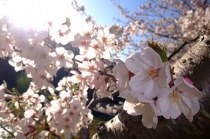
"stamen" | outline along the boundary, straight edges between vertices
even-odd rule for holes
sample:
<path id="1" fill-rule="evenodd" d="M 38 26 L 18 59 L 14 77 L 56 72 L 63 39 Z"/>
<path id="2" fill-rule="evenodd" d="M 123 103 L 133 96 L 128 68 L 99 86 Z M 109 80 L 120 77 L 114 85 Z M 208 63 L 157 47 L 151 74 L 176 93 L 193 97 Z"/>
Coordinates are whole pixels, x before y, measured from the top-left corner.
<path id="1" fill-rule="evenodd" d="M 90 72 L 93 72 L 94 68 L 94 66 L 89 66 L 88 69 Z"/>
<path id="2" fill-rule="evenodd" d="M 169 103 L 171 104 L 168 104 L 172 107 L 174 107 L 179 106 L 182 101 L 181 102 L 181 98 L 179 94 L 182 93 L 181 91 L 176 88 L 170 95 L 169 99 Z"/>
<path id="3" fill-rule="evenodd" d="M 158 77 L 160 69 L 160 68 L 149 67 L 148 66 L 145 72 L 146 77 L 145 75 L 145 80 L 150 80 L 155 78 Z"/>
<path id="4" fill-rule="evenodd" d="M 155 69 L 154 67 L 149 67 L 148 72 L 149 75 L 154 78 L 159 76 L 158 75 L 160 69 L 159 68 Z"/>

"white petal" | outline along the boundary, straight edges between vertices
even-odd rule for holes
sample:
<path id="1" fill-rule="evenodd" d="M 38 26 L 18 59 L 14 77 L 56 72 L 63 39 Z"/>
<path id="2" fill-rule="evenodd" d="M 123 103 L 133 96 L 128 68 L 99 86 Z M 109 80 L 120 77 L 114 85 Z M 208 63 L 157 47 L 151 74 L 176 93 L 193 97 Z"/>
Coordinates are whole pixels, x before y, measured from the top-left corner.
<path id="1" fill-rule="evenodd" d="M 158 98 L 157 103 L 157 105 L 158 105 L 160 109 L 160 113 L 161 115 L 166 112 L 169 108 L 169 102 L 168 98 L 169 100 L 168 96 L 168 95 L 160 98 Z"/>
<path id="2" fill-rule="evenodd" d="M 169 116 L 173 119 L 176 119 L 182 112 L 180 108 L 180 106 L 179 108 L 177 104 L 176 106 L 170 106 L 167 112 L 166 111 L 163 115 L 165 118 Z"/>
<path id="3" fill-rule="evenodd" d="M 89 49 L 88 47 L 87 53 L 86 51 L 85 55 L 88 59 L 92 59 L 96 56 L 96 52 L 95 49 L 94 49 L 90 47 Z"/>
<path id="4" fill-rule="evenodd" d="M 154 101 L 155 100 L 146 98 L 144 94 L 139 92 L 131 91 L 131 95 L 135 97 L 133 98 L 137 98 L 138 100 L 138 101 L 142 102 L 153 103 Z"/>
<path id="5" fill-rule="evenodd" d="M 166 87 L 169 83 L 171 80 L 171 76 L 170 72 L 169 63 L 163 63 L 162 66 L 163 64 L 162 69 L 161 67 L 158 75 L 157 82 L 160 88 Z"/>
<path id="6" fill-rule="evenodd" d="M 183 79 L 182 77 L 178 77 L 175 81 L 174 83 L 176 84 L 179 83 L 179 85 L 177 85 L 177 89 L 183 92 L 182 93 L 182 94 L 187 97 L 190 98 L 196 98 L 198 99 L 202 97 L 203 96 L 201 92 L 196 89 L 198 88 L 196 88 L 191 84 L 190 84 Z"/>
<path id="7" fill-rule="evenodd" d="M 127 101 L 127 100 L 124 102 L 123 109 L 127 111 L 127 113 L 134 116 L 139 115 L 141 114 L 137 113 L 135 109 L 134 110 L 135 104 L 131 101 Z"/>
<path id="8" fill-rule="evenodd" d="M 157 116 L 154 110 L 150 105 L 151 104 L 144 104 L 146 105 L 146 109 L 148 110 L 144 111 L 146 112 L 142 114 L 142 121 L 143 125 L 147 127 L 148 128 L 153 128 L 151 127 L 155 128 L 156 126 L 158 121 Z"/>
<path id="9" fill-rule="evenodd" d="M 186 118 L 191 122 L 192 122 L 192 118 L 193 120 L 190 108 L 184 103 L 183 102 L 180 106 L 181 109 Z"/>
<path id="10" fill-rule="evenodd" d="M 125 63 L 127 68 L 133 73 L 135 74 L 139 72 L 143 72 L 143 69 L 147 68 L 146 67 L 146 65 L 145 65 L 140 61 L 141 57 L 140 59 L 141 54 L 139 53 L 134 53 L 127 59 L 126 59 Z"/>
<path id="11" fill-rule="evenodd" d="M 132 89 L 133 90 L 138 92 L 142 92 L 146 94 L 144 95 L 148 98 L 152 98 L 156 96 L 157 94 L 157 87 L 156 83 L 152 80 L 145 80 L 143 76 L 140 74 L 136 74 L 136 75 L 132 77 L 129 83 L 129 84 Z"/>
<path id="12" fill-rule="evenodd" d="M 198 99 L 191 99 L 181 95 L 182 98 L 184 102 L 189 108 L 191 111 L 192 116 L 194 116 L 197 112 L 198 114 L 198 112 L 200 109 L 200 105 Z"/>
<path id="13" fill-rule="evenodd" d="M 160 68 L 162 65 L 162 61 L 160 57 L 152 48 L 148 47 L 146 47 L 143 51 L 141 56 L 141 60 L 144 64 L 150 66 L 148 67 Z"/>
<path id="14" fill-rule="evenodd" d="M 125 98 L 127 100 L 133 100 L 134 101 L 135 100 L 133 96 L 131 95 L 131 91 L 127 90 L 123 90 L 120 94 L 120 97 Z"/>

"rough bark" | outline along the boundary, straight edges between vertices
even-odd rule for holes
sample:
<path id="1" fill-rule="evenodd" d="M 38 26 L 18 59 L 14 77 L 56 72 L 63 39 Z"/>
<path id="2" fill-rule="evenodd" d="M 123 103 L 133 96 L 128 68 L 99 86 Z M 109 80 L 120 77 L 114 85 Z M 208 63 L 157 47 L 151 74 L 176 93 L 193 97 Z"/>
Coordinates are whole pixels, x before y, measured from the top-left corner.
<path id="1" fill-rule="evenodd" d="M 210 138 L 210 32 L 205 34 L 205 35 L 203 40 L 197 43 L 180 59 L 173 65 L 175 69 L 175 76 L 180 76 L 178 75 L 184 76 L 189 78 L 193 81 L 195 86 L 200 90 L 201 90 L 204 96 L 200 101 L 201 107 L 199 112 L 194 117 L 193 122 L 188 121 L 183 114 L 174 120 L 172 119 L 168 120 L 162 117 L 158 117 L 158 124 L 156 129 L 149 129 L 143 126 L 141 120 L 141 116 L 131 116 L 126 113 L 126 111 L 123 111 L 116 116 L 105 124 L 101 124 L 98 128 L 98 132 L 91 139 L 154 139 L 152 138 L 161 139 L 206 139 Z"/>

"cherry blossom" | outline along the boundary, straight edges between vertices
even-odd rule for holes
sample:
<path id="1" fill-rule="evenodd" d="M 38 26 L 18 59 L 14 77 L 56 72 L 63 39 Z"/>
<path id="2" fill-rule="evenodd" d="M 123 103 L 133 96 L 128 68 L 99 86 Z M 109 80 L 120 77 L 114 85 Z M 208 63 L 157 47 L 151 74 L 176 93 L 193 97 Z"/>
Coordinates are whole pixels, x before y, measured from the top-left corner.
<path id="1" fill-rule="evenodd" d="M 56 55 L 55 57 L 57 58 L 56 65 L 60 67 L 64 66 L 65 68 L 69 68 L 71 67 L 73 63 L 72 60 L 73 56 L 74 56 L 72 51 L 70 50 L 66 50 L 62 47 L 57 47 L 55 50 Z"/>
<path id="2" fill-rule="evenodd" d="M 0 41 L 0 49 L 1 51 L 0 56 L 2 57 L 6 57 L 10 55 L 13 51 L 12 46 L 14 45 L 14 41 L 11 37 L 10 35 L 5 32 L 0 32 L 1 35 L 0 36 L 1 36 Z"/>
<path id="3" fill-rule="evenodd" d="M 159 94 L 158 98 L 157 103 L 160 107 L 161 111 L 161 113 L 164 117 L 168 119 L 170 118 L 175 119 L 183 112 L 187 119 L 192 122 L 193 118 L 194 115 L 199 111 L 200 107 L 199 100 L 202 96 L 202 94 L 192 85 L 183 79 L 182 77 L 178 77 L 174 82 L 174 86 L 171 88 L 167 88 L 162 91 L 163 92 Z"/>
<path id="4" fill-rule="evenodd" d="M 162 63 L 160 56 L 151 48 L 147 47 L 141 52 L 143 53 L 135 53 L 130 56 L 125 62 L 126 66 L 129 70 L 130 71 L 135 74 L 131 79 L 129 83 L 131 89 L 138 92 L 138 91 L 142 91 L 144 94 L 146 98 L 152 98 L 156 97 L 160 89 L 161 89 L 167 86 L 171 79 L 171 77 L 168 63 Z"/>
<path id="5" fill-rule="evenodd" d="M 64 45 L 67 44 L 70 38 L 70 34 L 69 36 L 71 29 L 68 27 L 70 27 L 70 23 L 71 24 L 69 19 L 67 18 L 66 17 L 66 22 L 61 25 L 56 26 L 56 24 L 52 26 L 52 30 L 51 28 L 49 35 L 50 34 L 52 40 L 55 40 L 56 43 L 60 43 Z"/>
<path id="6" fill-rule="evenodd" d="M 147 99 L 143 94 L 144 93 L 139 93 L 139 95 L 137 99 L 131 95 L 132 93 L 132 91 L 131 91 L 126 90 L 122 92 L 121 97 L 127 98 L 126 99 L 125 103 L 124 101 L 123 109 L 127 111 L 127 113 L 134 116 L 141 115 L 142 115 L 142 121 L 143 125 L 147 127 L 148 128 L 156 128 L 158 122 L 157 113 L 157 112 L 154 100 Z"/>
<path id="7" fill-rule="evenodd" d="M 123 107 L 129 115 L 142 115 L 142 124 L 148 128 L 156 128 L 158 121 L 158 116 L 175 119 L 182 113 L 191 121 L 200 108 L 199 100 L 203 95 L 192 85 L 193 83 L 187 78 L 178 77 L 175 81 L 173 75 L 173 69 L 170 69 L 169 62 L 162 62 L 160 55 L 151 48 L 142 46 L 141 52 L 132 54 L 126 59 L 125 63 L 119 59 L 115 60 L 116 65 L 109 61 L 115 57 L 110 57 L 111 50 L 118 52 L 123 49 L 129 42 L 132 43 L 130 35 L 136 36 L 140 31 L 140 35 L 147 35 L 148 31 L 156 34 L 155 38 L 163 34 L 171 39 L 176 38 L 176 42 L 182 40 L 179 35 L 183 35 L 186 40 L 197 36 L 199 31 L 208 24 L 210 7 L 203 9 L 196 0 L 189 3 L 196 8 L 191 9 L 182 3 L 177 4 L 170 0 L 166 1 L 168 4 L 172 4 L 176 8 L 181 8 L 186 9 L 179 18 L 174 16 L 175 20 L 160 19 L 155 22 L 155 29 L 149 27 L 152 23 L 130 17 L 124 10 L 123 15 L 133 20 L 127 26 L 123 27 L 116 25 L 109 27 L 98 25 L 88 16 L 88 22 L 80 32 L 76 32 L 74 39 L 71 43 L 73 47 L 78 47 L 80 51 L 79 55 L 74 56 L 73 52 L 61 46 L 57 47 L 59 43 L 64 44 L 68 43 L 71 32 L 71 19 L 63 16 L 55 21 L 53 20 L 45 24 L 48 29 L 38 30 L 35 28 L 21 28 L 10 22 L 7 16 L 0 15 L 0 58 L 9 57 L 9 64 L 14 67 L 15 71 L 25 70 L 27 77 L 32 79 L 31 83 L 26 92 L 19 92 L 15 89 L 9 90 L 5 81 L 0 87 L 0 108 L 1 126 L 4 126 L 14 138 L 47 138 L 51 137 L 70 138 L 74 136 L 83 127 L 87 127 L 94 118 L 88 105 L 87 107 L 88 95 L 88 88 L 94 89 L 96 96 L 96 100 L 101 97 L 107 97 L 112 98 L 112 91 L 120 91 L 120 97 L 126 98 Z M 70 75 L 62 78 L 59 82 L 57 87 L 53 86 L 52 82 L 56 76 L 58 70 L 63 67 L 69 71 Z M 106 108 L 98 105 L 97 108 L 104 112 L 113 114 L 117 112 L 118 106 L 106 105 Z M 144 9 L 155 6 L 151 2 L 138 8 Z M 80 7 L 73 1 L 73 5 L 79 11 L 84 12 L 84 6 Z M 169 26 L 162 28 L 163 23 Z M 194 24 L 200 20 L 201 24 Z M 119 4 L 118 8 L 123 9 Z M 136 12 L 136 16 L 141 14 Z M 157 8 L 149 8 L 152 10 Z M 139 49 L 134 50 L 139 52 Z"/>
<path id="8" fill-rule="evenodd" d="M 87 76 L 89 76 L 93 74 L 94 73 L 98 72 L 99 68 L 99 67 L 96 61 L 92 60 L 90 62 L 88 61 L 83 61 L 83 62 L 78 64 L 79 69 L 82 73 L 82 75 Z"/>
<path id="9" fill-rule="evenodd" d="M 74 41 L 71 42 L 72 46 L 75 47 L 79 47 L 80 51 L 80 53 L 81 55 L 85 53 L 86 49 L 89 49 L 87 47 L 89 46 L 90 42 L 90 37 L 85 35 L 83 36 L 78 33 L 78 35 L 77 33 L 74 37 Z"/>
<path id="10" fill-rule="evenodd" d="M 114 35 L 109 33 L 109 28 L 107 27 L 105 28 L 102 30 L 103 29 L 99 29 L 97 39 L 98 39 L 100 43 L 105 44 L 111 44 L 115 37 Z"/>

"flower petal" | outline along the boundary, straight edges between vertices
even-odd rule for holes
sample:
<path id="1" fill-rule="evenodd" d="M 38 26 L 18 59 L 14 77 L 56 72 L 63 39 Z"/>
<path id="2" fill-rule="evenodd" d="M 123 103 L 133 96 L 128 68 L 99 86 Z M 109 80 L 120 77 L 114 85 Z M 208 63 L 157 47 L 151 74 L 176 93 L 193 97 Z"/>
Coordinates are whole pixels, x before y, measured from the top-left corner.
<path id="1" fill-rule="evenodd" d="M 141 55 L 141 62 L 144 62 L 142 63 L 150 67 L 160 68 L 162 65 L 162 61 L 160 57 L 152 48 L 148 47 L 146 47 L 143 51 Z"/>
<path id="2" fill-rule="evenodd" d="M 156 128 L 158 120 L 157 116 L 154 110 L 148 102 L 146 105 L 145 103 L 145 107 L 146 111 L 142 114 L 142 121 L 143 125 L 147 127 L 148 128 Z"/>
<path id="3" fill-rule="evenodd" d="M 140 60 L 141 58 L 140 59 L 141 54 L 139 53 L 135 53 L 131 54 L 125 62 L 126 66 L 129 70 L 130 71 L 135 74 L 139 72 L 142 72 L 144 68 L 148 67 L 147 66 L 143 64 Z"/>
<path id="4" fill-rule="evenodd" d="M 129 83 L 129 84 L 132 89 L 133 90 L 139 92 L 143 92 L 145 94 L 146 98 L 153 98 L 157 95 L 158 89 L 157 84 L 152 80 L 145 80 L 143 76 L 140 74 L 136 74 L 136 75 L 132 77 Z"/>
<path id="5" fill-rule="evenodd" d="M 157 81 L 157 85 L 158 84 L 160 88 L 166 87 L 169 83 L 171 80 L 171 76 L 170 72 L 169 63 L 168 62 L 166 63 L 161 64 L 164 66 L 161 68 L 160 69 L 158 76 L 159 77 Z"/>

